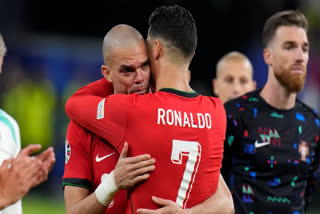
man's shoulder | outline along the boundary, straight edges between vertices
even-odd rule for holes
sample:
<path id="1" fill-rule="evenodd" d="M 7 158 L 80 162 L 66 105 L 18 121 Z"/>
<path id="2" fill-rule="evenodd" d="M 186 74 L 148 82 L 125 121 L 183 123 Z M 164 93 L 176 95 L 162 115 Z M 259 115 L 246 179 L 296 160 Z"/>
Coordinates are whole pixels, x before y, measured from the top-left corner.
<path id="1" fill-rule="evenodd" d="M 14 118 L 6 112 L 0 108 L 0 123 L 3 123 L 8 125 L 9 124 L 13 125 L 14 126 L 18 126 L 18 124 Z"/>
<path id="2" fill-rule="evenodd" d="M 299 99 L 297 97 L 297 106 L 296 111 L 301 112 L 302 112 L 312 115 L 315 119 L 319 121 L 320 120 L 320 116 L 319 112 L 315 112 L 317 111 Z"/>
<path id="3" fill-rule="evenodd" d="M 91 141 L 91 140 L 95 134 L 79 125 L 76 123 L 72 121 L 71 120 L 68 126 L 67 133 L 67 137 L 66 137 L 68 141 L 72 141 L 77 140 L 77 141 L 86 142 L 90 143 Z"/>
<path id="4" fill-rule="evenodd" d="M 21 147 L 20 137 L 20 133 L 18 124 L 13 117 L 12 117 L 7 113 L 4 110 L 0 109 L 0 143 L 2 147 L 5 147 L 5 149 L 10 155 L 12 157 L 16 156 Z"/>
<path id="5" fill-rule="evenodd" d="M 241 108 L 246 108 L 252 106 L 250 105 L 255 105 L 255 103 L 259 101 L 258 97 L 257 96 L 259 92 L 259 90 L 257 90 L 255 91 L 249 92 L 241 96 L 231 100 L 225 103 L 224 106 L 227 113 L 235 111 Z"/>

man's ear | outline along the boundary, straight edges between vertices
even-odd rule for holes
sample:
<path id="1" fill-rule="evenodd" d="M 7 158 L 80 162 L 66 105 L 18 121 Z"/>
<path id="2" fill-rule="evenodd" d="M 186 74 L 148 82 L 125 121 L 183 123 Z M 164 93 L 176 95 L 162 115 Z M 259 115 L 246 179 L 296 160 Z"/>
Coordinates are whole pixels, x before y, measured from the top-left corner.
<path id="1" fill-rule="evenodd" d="M 257 86 L 256 82 L 257 81 L 252 80 L 252 91 L 256 90 L 256 84 Z"/>
<path id="2" fill-rule="evenodd" d="M 108 66 L 106 65 L 102 65 L 101 68 L 101 72 L 105 79 L 106 79 L 111 82 L 112 82 L 111 73 L 110 75 L 111 72 Z"/>
<path id="3" fill-rule="evenodd" d="M 152 52 L 154 59 L 159 59 L 163 54 L 163 48 L 161 42 L 158 40 L 154 40 L 153 43 Z"/>
<path id="4" fill-rule="evenodd" d="M 269 48 L 265 48 L 263 51 L 263 55 L 265 63 L 269 66 L 272 66 L 272 63 L 271 56 L 272 58 L 271 54 L 271 50 Z"/>

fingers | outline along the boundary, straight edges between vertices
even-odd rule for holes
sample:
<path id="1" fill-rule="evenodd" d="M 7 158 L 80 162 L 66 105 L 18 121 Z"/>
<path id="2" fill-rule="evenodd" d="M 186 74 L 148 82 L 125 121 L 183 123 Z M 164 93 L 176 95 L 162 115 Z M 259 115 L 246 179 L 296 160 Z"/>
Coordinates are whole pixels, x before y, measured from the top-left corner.
<path id="1" fill-rule="evenodd" d="M 126 162 L 129 164 L 134 164 L 145 161 L 151 160 L 151 156 L 148 154 L 142 154 L 144 155 L 133 156 L 135 157 L 130 157 L 126 158 Z M 155 159 L 152 159 L 154 162 L 155 164 Z"/>
<path id="2" fill-rule="evenodd" d="M 162 206 L 171 205 L 169 204 L 174 203 L 170 200 L 169 200 L 161 198 L 154 196 L 152 196 L 152 199 L 154 203 L 162 207 Z"/>
<path id="3" fill-rule="evenodd" d="M 140 208 L 138 210 L 137 208 L 137 213 L 140 214 L 154 214 L 157 212 L 155 211 L 150 209 L 146 209 Z"/>
<path id="4" fill-rule="evenodd" d="M 10 158 L 5 160 L 4 160 L 0 168 L 3 169 L 7 169 L 11 167 L 11 165 L 15 159 L 14 158 Z"/>
<path id="5" fill-rule="evenodd" d="M 128 154 L 128 144 L 126 141 L 122 150 L 119 158 L 126 158 Z"/>
<path id="6" fill-rule="evenodd" d="M 135 163 L 131 166 L 133 166 L 133 169 L 138 169 L 149 166 L 154 166 L 155 162 L 156 162 L 154 158 L 153 158 L 146 160 Z"/>
<path id="7" fill-rule="evenodd" d="M 46 169 L 47 174 L 51 171 L 56 161 L 55 157 L 55 153 L 53 151 L 53 149 L 49 156 L 43 164 L 45 169 Z"/>
<path id="8" fill-rule="evenodd" d="M 48 148 L 48 149 L 43 152 L 39 155 L 38 156 L 39 159 L 42 160 L 44 169 L 45 169 L 47 174 L 50 172 L 56 160 L 55 157 L 54 149 L 51 147 Z"/>
<path id="9" fill-rule="evenodd" d="M 19 158 L 19 156 L 28 156 L 33 153 L 40 150 L 41 149 L 41 145 L 39 144 L 29 144 L 29 145 L 20 151 L 17 158 Z"/>
<path id="10" fill-rule="evenodd" d="M 155 170 L 155 165 L 145 165 L 147 166 L 138 167 L 133 173 L 134 176 L 137 176 L 150 173 Z"/>
<path id="11" fill-rule="evenodd" d="M 142 214 L 152 214 L 161 213 L 170 214 L 185 213 L 179 206 L 179 205 L 174 202 L 170 200 L 152 196 L 152 199 L 154 203 L 160 207 L 160 208 L 155 210 L 145 209 L 139 209 L 138 208 L 137 213 Z"/>
<path id="12" fill-rule="evenodd" d="M 147 180 L 150 176 L 151 175 L 147 173 L 145 174 L 144 174 L 137 176 L 134 178 L 134 182 L 133 185 L 134 185 L 143 181 Z"/>
<path id="13" fill-rule="evenodd" d="M 53 149 L 54 148 L 50 147 L 48 148 L 44 151 L 38 155 L 36 156 L 39 158 L 43 161 L 45 161 L 50 155 L 53 151 Z"/>

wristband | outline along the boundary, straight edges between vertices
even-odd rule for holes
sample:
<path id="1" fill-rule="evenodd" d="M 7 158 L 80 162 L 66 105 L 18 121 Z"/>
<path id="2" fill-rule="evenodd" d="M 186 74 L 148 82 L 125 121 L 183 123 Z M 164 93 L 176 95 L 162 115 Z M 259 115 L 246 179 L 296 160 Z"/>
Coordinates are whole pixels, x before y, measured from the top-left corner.
<path id="1" fill-rule="evenodd" d="M 100 184 L 95 191 L 95 194 L 97 199 L 102 205 L 107 206 L 108 206 L 118 191 L 118 189 L 115 183 L 114 174 L 113 170 L 110 174 L 104 174 L 101 178 L 101 182 Z"/>

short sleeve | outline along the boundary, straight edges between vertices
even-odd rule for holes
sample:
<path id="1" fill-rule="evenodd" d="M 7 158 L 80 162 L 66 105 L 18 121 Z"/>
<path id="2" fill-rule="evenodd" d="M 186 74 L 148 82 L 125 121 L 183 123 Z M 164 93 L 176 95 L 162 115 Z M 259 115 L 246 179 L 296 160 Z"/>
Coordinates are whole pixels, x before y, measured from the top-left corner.
<path id="1" fill-rule="evenodd" d="M 82 187 L 91 190 L 93 181 L 92 175 L 93 175 L 91 166 L 92 162 L 91 153 L 91 148 L 92 134 L 87 131 L 83 128 L 71 121 L 68 126 L 67 135 L 65 143 L 65 169 L 63 179 L 63 187 L 67 185 L 72 186 Z"/>

